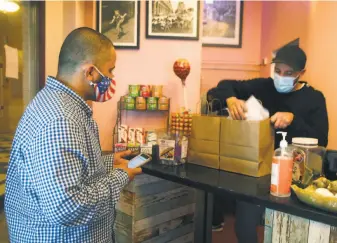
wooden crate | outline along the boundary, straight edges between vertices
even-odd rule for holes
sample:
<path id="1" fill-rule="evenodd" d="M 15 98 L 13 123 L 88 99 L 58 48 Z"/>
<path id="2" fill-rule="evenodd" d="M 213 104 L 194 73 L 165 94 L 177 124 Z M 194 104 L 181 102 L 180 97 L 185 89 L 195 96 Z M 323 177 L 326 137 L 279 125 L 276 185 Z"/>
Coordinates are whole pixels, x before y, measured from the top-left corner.
<path id="1" fill-rule="evenodd" d="M 116 243 L 160 243 L 164 242 L 179 243 L 192 243 L 194 238 L 194 223 L 195 201 L 195 190 L 175 183 L 143 174 L 136 177 L 124 190 L 121 195 L 120 200 L 116 208 L 117 213 L 115 227 Z"/>
<path id="2" fill-rule="evenodd" d="M 311 220 L 299 217 L 281 212 L 274 210 L 266 209 L 265 218 L 265 226 L 264 243 L 337 243 L 337 231 L 336 227 L 328 225 Z"/>

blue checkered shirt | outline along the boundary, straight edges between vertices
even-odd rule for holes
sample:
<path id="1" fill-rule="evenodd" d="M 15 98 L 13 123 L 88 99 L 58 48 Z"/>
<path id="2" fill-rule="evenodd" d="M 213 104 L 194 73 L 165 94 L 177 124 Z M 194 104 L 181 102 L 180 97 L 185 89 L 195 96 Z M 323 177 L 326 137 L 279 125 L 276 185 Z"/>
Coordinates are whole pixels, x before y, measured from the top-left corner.
<path id="1" fill-rule="evenodd" d="M 102 156 L 99 140 L 98 127 L 92 117 L 92 111 L 82 98 L 70 89 L 52 77 L 48 77 L 46 85 L 36 96 L 29 105 L 19 123 L 13 142 L 6 182 L 5 210 L 11 242 L 32 242 L 36 243 L 59 242 L 91 242 L 95 243 L 104 242 L 114 242 L 113 226 L 115 218 L 115 207 L 122 189 L 128 182 L 128 174 L 121 170 L 112 168 L 113 159 L 112 155 Z"/>

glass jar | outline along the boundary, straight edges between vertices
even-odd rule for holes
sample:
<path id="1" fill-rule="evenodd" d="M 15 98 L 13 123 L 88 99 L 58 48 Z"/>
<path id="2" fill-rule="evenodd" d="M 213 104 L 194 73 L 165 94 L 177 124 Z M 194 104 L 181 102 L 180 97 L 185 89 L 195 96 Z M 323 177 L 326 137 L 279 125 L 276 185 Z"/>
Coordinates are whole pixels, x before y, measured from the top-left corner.
<path id="1" fill-rule="evenodd" d="M 311 184 L 313 180 L 314 180 L 322 176 L 324 176 L 323 165 L 326 149 L 325 147 L 318 146 L 318 139 L 312 138 L 293 138 L 292 143 L 294 159 L 292 182 L 297 185 L 303 188 Z"/>

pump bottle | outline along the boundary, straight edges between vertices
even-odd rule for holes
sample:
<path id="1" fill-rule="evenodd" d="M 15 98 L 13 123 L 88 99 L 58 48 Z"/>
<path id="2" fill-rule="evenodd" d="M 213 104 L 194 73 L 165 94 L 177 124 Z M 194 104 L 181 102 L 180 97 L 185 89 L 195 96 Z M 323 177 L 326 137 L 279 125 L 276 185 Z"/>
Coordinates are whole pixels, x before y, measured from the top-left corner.
<path id="1" fill-rule="evenodd" d="M 290 189 L 292 180 L 293 157 L 292 149 L 288 145 L 286 138 L 287 132 L 277 132 L 277 134 L 280 134 L 284 137 L 280 143 L 280 148 L 276 149 L 273 156 L 272 165 L 271 183 L 270 192 L 273 196 L 280 197 L 288 197 L 292 194 Z"/>

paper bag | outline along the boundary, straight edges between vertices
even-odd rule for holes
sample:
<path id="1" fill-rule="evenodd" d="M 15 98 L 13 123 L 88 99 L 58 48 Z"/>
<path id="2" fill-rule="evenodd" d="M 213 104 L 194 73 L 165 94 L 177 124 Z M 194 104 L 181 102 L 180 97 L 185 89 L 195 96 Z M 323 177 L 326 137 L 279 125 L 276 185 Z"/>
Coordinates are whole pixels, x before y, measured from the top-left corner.
<path id="1" fill-rule="evenodd" d="M 212 168 L 219 169 L 219 152 L 220 146 L 219 142 L 220 138 L 220 122 L 221 118 L 214 116 L 206 116 L 203 115 L 199 116 L 192 116 L 192 128 L 191 135 L 189 139 L 188 159 L 188 163 L 196 164 Z"/>
<path id="2" fill-rule="evenodd" d="M 220 142 L 220 169 L 223 170 L 242 174 L 256 177 L 260 177 L 271 173 L 271 167 L 274 148 L 274 132 L 269 119 L 261 121 L 244 121 L 232 120 L 224 118 L 221 118 L 220 127 L 221 125 Z"/>

